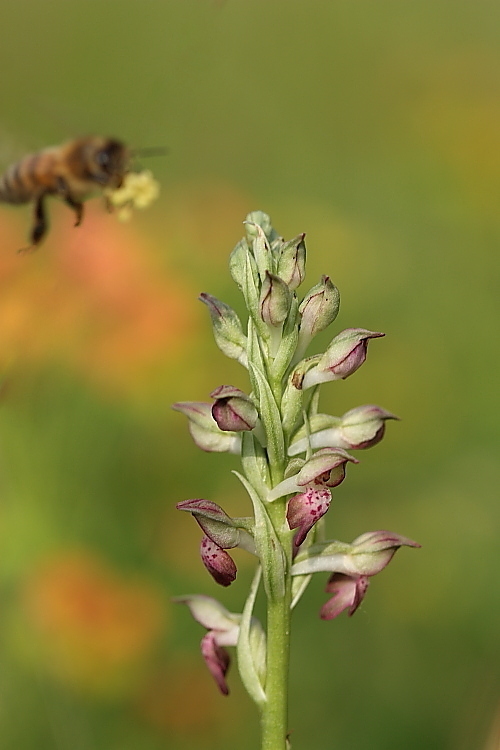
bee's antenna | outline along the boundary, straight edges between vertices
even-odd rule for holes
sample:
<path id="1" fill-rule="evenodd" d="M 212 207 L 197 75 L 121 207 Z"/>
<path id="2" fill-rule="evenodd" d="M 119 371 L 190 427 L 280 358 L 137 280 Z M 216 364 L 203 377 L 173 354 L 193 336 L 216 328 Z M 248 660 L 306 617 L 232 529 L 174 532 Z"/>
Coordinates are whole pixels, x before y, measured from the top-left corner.
<path id="1" fill-rule="evenodd" d="M 132 157 L 146 157 L 163 156 L 168 152 L 168 148 L 164 147 L 145 147 L 143 148 L 137 148 L 130 151 Z"/>

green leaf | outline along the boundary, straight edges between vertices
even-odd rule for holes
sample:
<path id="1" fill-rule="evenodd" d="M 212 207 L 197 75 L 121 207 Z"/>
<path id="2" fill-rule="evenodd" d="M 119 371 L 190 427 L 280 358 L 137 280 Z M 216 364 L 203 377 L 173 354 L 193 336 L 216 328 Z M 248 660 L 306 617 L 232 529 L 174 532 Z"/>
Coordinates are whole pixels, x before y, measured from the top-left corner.
<path id="1" fill-rule="evenodd" d="M 259 339 L 258 331 L 253 318 L 248 318 L 247 355 L 247 360 L 251 362 L 264 373 L 265 371 L 265 365 L 261 345 L 261 339 Z M 249 372 L 253 390 L 258 394 L 258 384 L 251 370 Z"/>
<path id="2" fill-rule="evenodd" d="M 261 369 L 256 366 L 253 362 L 249 362 L 249 369 L 255 379 L 258 388 L 259 408 L 260 417 L 266 433 L 267 441 L 267 448 L 269 459 L 271 466 L 282 467 L 285 459 L 285 455 L 284 438 L 281 423 L 281 415 L 270 387 Z"/>
<path id="3" fill-rule="evenodd" d="M 253 486 L 238 471 L 233 471 L 245 488 L 252 502 L 255 518 L 254 537 L 257 553 L 260 559 L 264 576 L 264 585 L 268 598 L 272 600 L 282 599 L 285 594 L 285 558 L 283 550 L 275 530 L 271 522 L 264 504 Z"/>
<path id="4" fill-rule="evenodd" d="M 271 368 L 271 375 L 274 380 L 281 381 L 292 359 L 296 349 L 298 338 L 298 327 L 297 323 L 298 313 L 298 302 L 295 296 L 291 304 L 287 319 L 284 324 L 281 341 Z"/>
<path id="5" fill-rule="evenodd" d="M 245 475 L 251 484 L 256 488 L 260 495 L 265 496 L 270 488 L 270 480 L 266 455 L 264 450 L 254 435 L 249 431 L 242 432 L 242 447 L 241 456 L 242 464 Z"/>
<path id="6" fill-rule="evenodd" d="M 255 651 L 251 643 L 251 626 L 253 609 L 260 582 L 261 574 L 261 567 L 259 566 L 252 582 L 249 594 L 244 607 L 240 622 L 237 649 L 238 668 L 244 687 L 257 705 L 262 706 L 266 703 L 267 698 L 263 688 L 259 674 L 261 671 L 261 665 L 255 663 L 254 655 Z"/>
<path id="7" fill-rule="evenodd" d="M 229 268 L 231 276 L 241 291 L 244 292 L 244 284 L 245 278 L 244 269 L 247 261 L 247 257 L 252 255 L 247 242 L 243 237 L 236 245 L 230 255 L 229 262 Z"/>
<path id="8" fill-rule="evenodd" d="M 275 272 L 275 260 L 271 251 L 271 249 L 263 229 L 259 225 L 246 222 L 255 236 L 253 242 L 253 252 L 261 281 L 262 283 L 266 276 L 266 271 L 273 273 Z"/>

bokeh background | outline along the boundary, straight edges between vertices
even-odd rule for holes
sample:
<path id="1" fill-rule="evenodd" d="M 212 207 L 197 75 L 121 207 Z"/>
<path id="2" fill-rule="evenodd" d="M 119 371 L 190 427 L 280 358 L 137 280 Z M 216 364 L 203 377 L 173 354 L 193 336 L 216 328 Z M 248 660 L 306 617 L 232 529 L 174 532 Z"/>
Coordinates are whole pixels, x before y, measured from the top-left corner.
<path id="1" fill-rule="evenodd" d="M 341 289 L 343 305 L 334 329 L 356 326 L 387 332 L 386 339 L 371 344 L 368 361 L 352 379 L 323 387 L 323 410 L 336 414 L 363 403 L 378 403 L 402 417 L 337 490 L 328 521 L 330 535 L 349 541 L 366 530 L 388 528 L 421 541 L 421 551 L 404 549 L 374 582 L 357 616 L 326 623 L 318 620 L 325 580 L 316 577 L 294 619 L 290 722 L 294 747 L 310 750 L 498 750 L 500 729 L 494 729 L 499 694 L 498 319 L 500 212 L 500 5 L 489 0 L 307 0 L 120 0 L 1 0 L 0 155 L 2 168 L 26 152 L 84 133 L 113 134 L 136 146 L 166 146 L 169 154 L 147 161 L 162 184 L 161 200 L 123 225 L 94 201 L 81 228 L 73 229 L 70 211 L 53 201 L 51 234 L 39 252 L 23 257 L 14 252 L 26 242 L 31 210 L 0 205 L 0 745 L 7 750 L 250 750 L 258 747 L 258 719 L 232 668 L 230 698 L 219 696 L 198 654 L 202 630 L 170 597 L 191 591 L 219 596 L 229 609 L 240 610 L 253 567 L 239 555 L 239 581 L 226 592 L 216 588 L 198 560 L 199 530 L 190 518 L 173 510 L 176 501 L 205 496 L 234 513 L 246 512 L 246 501 L 230 469 L 238 467 L 234 457 L 201 454 L 191 443 L 183 417 L 169 409 L 172 401 L 203 399 L 221 382 L 247 388 L 245 373 L 214 348 L 207 312 L 195 298 L 205 290 L 242 309 L 226 262 L 248 210 L 265 209 L 286 238 L 307 231 L 309 259 L 305 291 L 327 272 Z M 327 345 L 328 334 L 319 337 L 313 352 Z"/>

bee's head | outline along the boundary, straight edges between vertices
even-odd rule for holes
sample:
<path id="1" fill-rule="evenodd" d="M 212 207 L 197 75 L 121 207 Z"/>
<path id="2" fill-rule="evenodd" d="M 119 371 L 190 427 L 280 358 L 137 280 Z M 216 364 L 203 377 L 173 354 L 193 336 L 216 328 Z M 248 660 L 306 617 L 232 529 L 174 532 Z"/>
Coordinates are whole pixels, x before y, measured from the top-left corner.
<path id="1" fill-rule="evenodd" d="M 130 158 L 129 151 L 121 141 L 109 138 L 104 140 L 96 148 L 94 155 L 94 159 L 97 170 L 101 176 L 100 182 L 111 187 L 120 187 L 124 176 L 127 171 Z"/>

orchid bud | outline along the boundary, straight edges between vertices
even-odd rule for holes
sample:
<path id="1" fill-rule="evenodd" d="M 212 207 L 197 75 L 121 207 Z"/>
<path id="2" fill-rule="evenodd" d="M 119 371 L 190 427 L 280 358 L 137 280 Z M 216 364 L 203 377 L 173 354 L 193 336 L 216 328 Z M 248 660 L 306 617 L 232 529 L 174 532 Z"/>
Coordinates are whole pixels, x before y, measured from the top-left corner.
<path id="1" fill-rule="evenodd" d="M 372 332 L 365 329 L 346 329 L 335 337 L 315 367 L 310 370 L 305 374 L 302 384 L 303 389 L 325 382 L 346 378 L 353 374 L 363 363 L 366 358 L 367 346 L 370 339 L 384 336 L 385 334 L 378 332 Z"/>
<path id="2" fill-rule="evenodd" d="M 275 327 L 281 326 L 287 317 L 290 309 L 292 299 L 292 295 L 288 286 L 279 276 L 273 274 L 266 270 L 265 277 L 262 284 L 260 299 L 260 314 L 262 319 L 267 325 Z"/>
<path id="3" fill-rule="evenodd" d="M 279 258 L 277 268 L 277 274 L 288 286 L 292 290 L 296 289 L 301 284 L 305 277 L 305 263 L 306 259 L 305 232 L 291 240 L 285 242 L 281 245 Z"/>
<path id="4" fill-rule="evenodd" d="M 271 243 L 278 235 L 276 231 L 273 227 L 269 215 L 260 210 L 249 213 L 246 217 L 244 223 L 249 244 L 251 245 L 253 241 L 259 234 L 259 227 L 263 231 L 266 238 Z"/>
<path id="5" fill-rule="evenodd" d="M 230 358 L 238 360 L 243 366 L 247 367 L 247 357 L 246 352 L 247 344 L 247 340 L 242 328 L 241 323 L 235 311 L 228 305 L 214 297 L 206 293 L 202 293 L 199 298 L 208 307 L 211 316 L 214 336 L 216 344 L 224 354 Z"/>
<path id="6" fill-rule="evenodd" d="M 187 415 L 189 422 L 189 431 L 196 445 L 203 450 L 207 452 L 227 452 L 239 454 L 241 450 L 241 438 L 234 432 L 229 432 L 220 430 L 212 415 L 212 405 L 204 402 L 178 402 L 172 405 L 173 409 Z"/>
<path id="7" fill-rule="evenodd" d="M 250 232 L 247 236 L 253 255 L 261 282 L 265 279 L 267 271 L 274 269 L 274 264 L 273 253 L 267 236 L 263 229 L 260 225 L 246 221 L 245 224 Z"/>
<path id="8" fill-rule="evenodd" d="M 347 412 L 340 418 L 328 417 L 328 415 L 316 415 L 323 418 L 325 423 L 329 421 L 330 425 L 311 434 L 310 438 L 302 437 L 305 431 L 303 428 L 297 435 L 298 439 L 289 447 L 289 455 L 293 456 L 306 451 L 309 446 L 314 449 L 326 447 L 339 447 L 350 450 L 366 449 L 375 445 L 381 441 L 385 432 L 385 422 L 390 419 L 399 420 L 395 415 L 375 405 L 364 405 L 353 409 Z M 313 431 L 314 419 L 313 419 L 310 426 Z"/>
<path id="9" fill-rule="evenodd" d="M 232 386 L 220 386 L 209 395 L 216 400 L 212 408 L 212 415 L 218 426 L 223 431 L 232 431 L 236 432 L 247 431 L 251 431 L 256 426 L 258 419 L 258 412 L 251 398 L 242 391 Z"/>
<path id="10" fill-rule="evenodd" d="M 320 282 L 309 291 L 298 307 L 302 317 L 300 323 L 297 358 L 300 359 L 314 336 L 329 326 L 337 317 L 340 305 L 340 292 L 327 275 L 323 275 Z"/>

